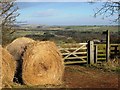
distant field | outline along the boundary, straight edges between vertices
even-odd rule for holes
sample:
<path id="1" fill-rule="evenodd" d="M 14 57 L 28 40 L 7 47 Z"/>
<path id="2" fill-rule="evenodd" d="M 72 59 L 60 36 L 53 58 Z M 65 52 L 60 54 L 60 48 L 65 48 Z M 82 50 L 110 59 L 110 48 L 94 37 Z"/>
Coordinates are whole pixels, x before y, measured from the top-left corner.
<path id="1" fill-rule="evenodd" d="M 26 29 L 21 29 L 15 30 L 17 31 L 13 34 L 14 38 L 15 38 L 19 37 L 24 36 L 39 40 L 50 40 L 54 41 L 58 43 L 74 43 L 87 42 L 89 40 L 96 40 L 105 41 L 106 37 L 107 36 L 103 33 L 107 30 L 109 30 L 111 35 L 110 38 L 111 36 L 111 43 L 120 43 L 120 39 L 119 41 L 120 35 L 120 31 L 117 26 L 53 26 L 49 27 L 41 28 L 30 28 L 30 27 Z"/>
<path id="2" fill-rule="evenodd" d="M 98 32 L 102 32 L 108 30 L 110 30 L 112 32 L 117 32 L 118 31 L 118 27 L 116 26 L 67 26 L 63 28 L 69 29 L 78 30 L 83 32 L 84 31 L 89 31 Z"/>

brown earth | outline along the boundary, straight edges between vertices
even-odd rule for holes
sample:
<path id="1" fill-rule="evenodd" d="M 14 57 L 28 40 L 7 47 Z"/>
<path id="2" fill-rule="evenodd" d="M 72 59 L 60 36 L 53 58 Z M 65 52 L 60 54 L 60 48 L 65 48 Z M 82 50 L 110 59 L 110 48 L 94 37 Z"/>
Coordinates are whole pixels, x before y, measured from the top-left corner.
<path id="1" fill-rule="evenodd" d="M 118 73 L 112 72 L 107 72 L 106 70 L 106 72 L 102 70 L 95 69 L 82 66 L 76 65 L 70 65 L 66 66 L 65 70 L 64 79 L 64 83 L 66 88 L 118 88 Z"/>

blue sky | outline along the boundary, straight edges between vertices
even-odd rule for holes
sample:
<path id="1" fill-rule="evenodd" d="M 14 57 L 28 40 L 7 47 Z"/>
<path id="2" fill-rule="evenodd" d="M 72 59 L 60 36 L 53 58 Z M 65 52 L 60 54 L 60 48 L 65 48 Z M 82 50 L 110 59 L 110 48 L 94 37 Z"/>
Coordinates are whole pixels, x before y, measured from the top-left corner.
<path id="1" fill-rule="evenodd" d="M 18 8 L 19 6 L 19 11 L 20 15 L 17 19 L 18 22 L 24 22 L 24 21 L 28 23 L 29 24 L 33 24 L 50 25 L 110 25 L 110 23 L 113 17 L 106 19 L 103 20 L 101 16 L 100 16 L 96 18 L 93 17 L 94 13 L 94 10 L 96 10 L 96 8 L 100 8 L 102 4 L 102 3 L 99 2 L 94 4 L 90 4 L 87 2 L 17 2 Z"/>

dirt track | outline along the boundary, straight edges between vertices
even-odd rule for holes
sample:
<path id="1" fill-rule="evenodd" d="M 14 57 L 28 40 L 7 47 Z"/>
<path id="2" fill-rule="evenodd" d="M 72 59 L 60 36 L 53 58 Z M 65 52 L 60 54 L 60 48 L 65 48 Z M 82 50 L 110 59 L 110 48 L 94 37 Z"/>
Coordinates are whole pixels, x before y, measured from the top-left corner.
<path id="1" fill-rule="evenodd" d="M 109 72 L 105 72 L 102 70 L 93 69 L 85 67 L 84 67 L 77 65 L 73 65 L 69 66 L 66 66 L 65 70 L 64 81 L 64 82 L 66 86 L 64 87 L 69 88 L 118 88 L 118 75 L 117 73 Z"/>

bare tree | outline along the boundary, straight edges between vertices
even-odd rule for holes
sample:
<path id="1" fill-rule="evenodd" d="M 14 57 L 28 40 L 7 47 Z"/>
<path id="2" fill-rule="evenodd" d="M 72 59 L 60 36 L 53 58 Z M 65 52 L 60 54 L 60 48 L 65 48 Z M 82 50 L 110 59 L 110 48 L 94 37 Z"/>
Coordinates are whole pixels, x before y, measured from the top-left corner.
<path id="1" fill-rule="evenodd" d="M 95 17 L 96 17 L 100 15 L 104 16 L 102 17 L 104 18 L 113 17 L 111 16 L 116 16 L 116 18 L 112 21 L 115 22 L 119 22 L 120 20 L 120 1 L 116 2 L 114 1 L 116 0 L 112 1 L 114 0 L 108 0 L 105 2 L 101 2 L 104 4 L 100 7 L 102 8 L 97 8 L 97 10 L 95 10 L 94 18 Z M 99 1 L 99 2 L 104 0 L 96 0 L 92 1 L 94 0 L 90 1 L 93 2 L 93 3 L 97 1 Z"/>
<path id="2" fill-rule="evenodd" d="M 5 42 L 6 44 L 8 40 L 9 41 L 11 35 L 15 30 L 13 28 L 14 25 L 16 20 L 16 17 L 20 15 L 17 13 L 18 8 L 15 4 L 15 0 L 10 0 L 12 1 L 5 1 L 7 2 L 1 1 L 0 2 L 0 17 L 2 17 L 1 27 L 2 29 L 2 35 L 3 45 Z"/>

